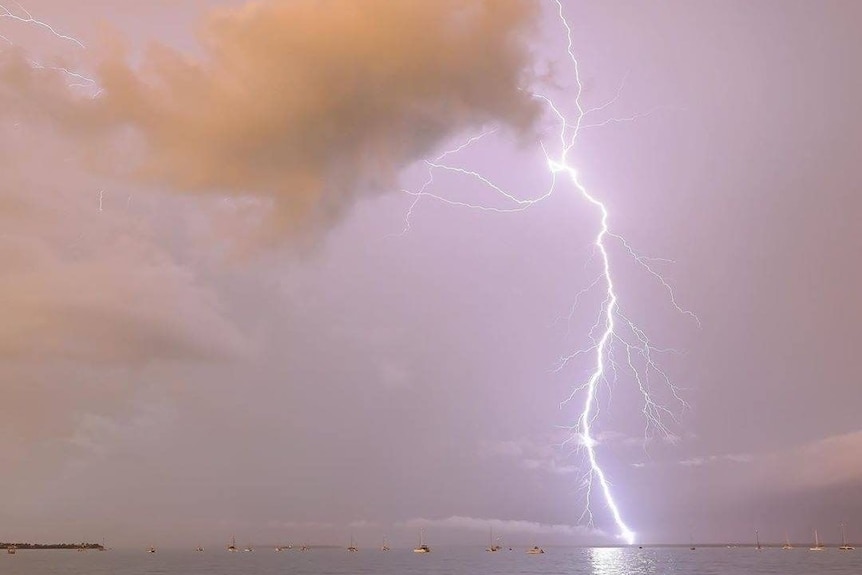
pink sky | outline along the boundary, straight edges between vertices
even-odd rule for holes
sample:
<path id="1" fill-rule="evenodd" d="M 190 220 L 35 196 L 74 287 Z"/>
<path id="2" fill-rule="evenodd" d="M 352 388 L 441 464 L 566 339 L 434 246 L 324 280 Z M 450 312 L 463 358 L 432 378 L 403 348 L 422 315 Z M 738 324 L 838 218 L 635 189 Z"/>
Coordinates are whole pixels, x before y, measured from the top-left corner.
<path id="1" fill-rule="evenodd" d="M 404 221 L 425 171 L 422 161 L 494 124 L 502 128 L 452 160 L 476 168 L 522 198 L 541 196 L 550 178 L 538 143 L 557 145 L 550 119 L 521 88 L 539 89 L 572 115 L 575 85 L 553 3 L 508 0 L 483 13 L 480 0 L 416 3 L 416 12 L 388 3 L 333 2 L 324 18 L 307 3 L 258 3 L 193 1 L 137 3 L 32 0 L 23 7 L 84 47 L 31 23 L 0 17 L 0 137 L 0 401 L 1 540 L 115 540 L 115 545 L 220 543 L 235 533 L 241 540 L 342 542 L 351 528 L 360 539 L 411 544 L 418 524 L 427 524 L 439 541 L 484 540 L 490 521 L 511 541 L 603 542 L 614 529 L 600 499 L 594 499 L 595 531 L 580 526 L 582 458 L 559 446 L 578 409 L 559 404 L 588 371 L 588 361 L 554 373 L 559 358 L 583 346 L 601 298 L 592 291 L 567 319 L 576 294 L 596 279 L 596 213 L 564 184 L 546 201 L 515 215 L 462 209 L 425 197 Z M 691 407 L 683 409 L 656 385 L 679 419 L 644 444 L 640 395 L 628 374 L 599 394 L 598 448 L 628 522 L 644 541 L 743 540 L 757 528 L 765 539 L 804 538 L 819 524 L 822 535 L 846 520 L 851 537 L 862 537 L 860 497 L 862 470 L 858 460 L 862 390 L 854 345 L 861 336 L 858 154 L 862 146 L 862 78 L 852 65 L 862 48 L 857 29 L 862 7 L 852 2 L 566 2 L 588 108 L 619 97 L 584 130 L 572 156 L 584 183 L 608 205 L 612 228 L 644 254 L 674 260 L 656 264 L 702 327 L 673 310 L 664 290 L 617 245 L 612 249 L 623 311 L 667 349 L 661 364 Z M 439 173 L 433 192 L 454 201 L 500 205 L 499 199 L 469 179 Z M 94 84 L 35 66 L 64 67 L 94 79 Z"/>

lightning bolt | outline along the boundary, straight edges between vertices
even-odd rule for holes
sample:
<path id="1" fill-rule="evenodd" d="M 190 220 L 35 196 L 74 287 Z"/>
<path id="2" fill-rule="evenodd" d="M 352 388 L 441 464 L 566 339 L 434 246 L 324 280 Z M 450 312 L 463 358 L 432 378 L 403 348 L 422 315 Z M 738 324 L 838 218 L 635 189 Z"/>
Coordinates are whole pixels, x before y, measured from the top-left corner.
<path id="1" fill-rule="evenodd" d="M 427 176 L 417 190 L 401 190 L 414 197 L 406 213 L 403 233 L 407 233 L 420 200 L 427 198 L 451 206 L 495 213 L 512 213 L 526 210 L 552 196 L 560 179 L 567 180 L 582 198 L 598 215 L 598 230 L 593 240 L 593 246 L 600 263 L 601 272 L 589 285 L 576 295 L 570 318 L 581 296 L 601 286 L 603 295 L 597 318 L 588 335 L 591 344 L 562 358 L 555 371 L 561 371 L 572 361 L 581 357 L 592 357 L 589 374 L 585 381 L 575 386 L 560 406 L 565 406 L 581 397 L 580 409 L 575 424 L 569 428 L 570 436 L 564 444 L 573 443 L 586 454 L 588 465 L 583 484 L 586 492 L 586 504 L 580 520 L 593 525 L 593 515 L 590 502 L 596 485 L 614 524 L 619 538 L 631 546 L 637 536 L 626 522 L 613 494 L 612 485 L 600 462 L 597 451 L 600 443 L 593 431 L 598 413 L 597 395 L 600 385 L 615 382 L 624 368 L 629 372 L 643 399 L 642 413 L 645 419 L 645 444 L 655 433 L 674 438 L 665 422 L 667 418 L 677 421 L 674 412 L 653 397 L 652 390 L 655 379 L 666 386 L 683 410 L 687 406 L 678 389 L 657 363 L 655 356 L 675 350 L 655 347 L 644 330 L 638 327 L 621 309 L 613 272 L 610 243 L 614 242 L 666 291 L 673 308 L 700 324 L 696 315 L 680 306 L 670 285 L 654 267 L 655 261 L 669 261 L 639 255 L 623 237 L 611 231 L 609 210 L 599 197 L 586 188 L 569 158 L 582 130 L 641 119 L 667 107 L 656 107 L 646 112 L 625 117 L 613 117 L 592 123 L 584 122 L 590 115 L 606 110 L 618 100 L 625 83 L 625 78 L 614 97 L 600 106 L 587 109 L 582 104 L 583 87 L 578 60 L 575 55 L 572 29 L 565 15 L 561 0 L 550 0 L 566 37 L 566 52 L 575 78 L 574 117 L 569 119 L 550 97 L 534 92 L 532 96 L 546 105 L 550 115 L 559 126 L 559 151 L 552 156 L 544 143 L 540 143 L 551 178 L 548 188 L 537 196 L 525 199 L 509 192 L 478 171 L 452 164 L 451 160 L 464 150 L 495 133 L 495 129 L 486 130 L 432 159 L 426 160 Z M 501 198 L 504 205 L 490 205 L 449 198 L 434 192 L 435 175 L 442 172 L 474 180 Z"/>
<path id="2" fill-rule="evenodd" d="M 0 19 L 8 19 L 48 30 L 56 38 L 71 42 L 82 48 L 86 46 L 79 40 L 71 36 L 63 34 L 59 32 L 49 24 L 43 21 L 35 19 L 24 7 L 18 4 L 19 11 L 25 15 L 22 16 L 14 13 L 4 6 L 0 4 Z"/>
<path id="3" fill-rule="evenodd" d="M 10 11 L 6 6 L 0 4 L 0 20 L 9 20 L 49 31 L 54 37 L 74 44 L 83 50 L 87 48 L 81 41 L 74 37 L 59 32 L 51 25 L 44 21 L 35 19 L 22 5 L 16 3 L 19 11 L 23 16 Z M 95 79 L 89 77 L 79 72 L 74 71 L 62 66 L 53 66 L 45 65 L 33 59 L 26 59 L 32 69 L 58 73 L 62 74 L 66 78 L 68 87 L 89 89 L 94 91 L 91 97 L 96 98 L 101 92 Z M 104 191 L 100 190 L 98 200 L 98 212 L 103 212 Z M 0 35 L 0 39 L 11 45 L 15 45 L 7 36 Z"/>
<path id="4" fill-rule="evenodd" d="M 95 79 L 85 76 L 81 73 L 72 71 L 64 67 L 54 66 L 46 66 L 34 60 L 29 60 L 30 65 L 35 69 L 44 70 L 49 70 L 59 72 L 71 80 L 68 82 L 69 87 L 90 88 L 94 88 L 97 84 Z"/>
<path id="5" fill-rule="evenodd" d="M 0 3 L 0 20 L 9 20 L 48 31 L 55 38 L 72 43 L 82 49 L 86 48 L 83 42 L 76 38 L 60 32 L 46 22 L 35 18 L 21 5 L 16 3 L 19 11 L 23 16 L 12 11 Z M 63 74 L 68 80 L 68 87 L 94 89 L 98 88 L 96 80 L 80 73 L 61 66 L 48 66 L 30 58 L 28 62 L 33 69 L 54 71 Z M 14 45 L 12 41 L 4 35 L 0 35 L 0 39 L 11 45 Z"/>
<path id="6" fill-rule="evenodd" d="M 622 310 L 614 279 L 610 245 L 613 241 L 666 291 L 673 307 L 699 324 L 697 316 L 680 306 L 670 285 L 652 265 L 657 259 L 639 255 L 624 238 L 611 231 L 609 210 L 600 198 L 585 187 L 569 158 L 583 130 L 641 119 L 668 107 L 656 107 L 646 112 L 623 117 L 612 117 L 592 123 L 584 121 L 591 115 L 605 110 L 617 102 L 625 83 L 624 79 L 613 98 L 599 106 L 587 109 L 582 104 L 583 87 L 578 60 L 575 55 L 572 29 L 565 16 L 562 0 L 548 0 L 554 7 L 567 41 L 566 50 L 575 77 L 574 118 L 568 118 L 550 97 L 536 93 L 531 95 L 544 104 L 559 127 L 559 151 L 552 155 L 543 142 L 541 146 L 551 178 L 549 186 L 543 193 L 531 198 L 520 198 L 477 171 L 450 163 L 460 153 L 495 133 L 495 129 L 486 130 L 470 138 L 460 145 L 426 161 L 427 176 L 418 190 L 401 190 L 413 197 L 405 218 L 403 233 L 407 233 L 419 202 L 425 197 L 451 206 L 499 214 L 522 212 L 548 199 L 556 192 L 558 180 L 566 179 L 587 204 L 597 212 L 599 226 L 592 243 L 601 267 L 598 277 L 575 297 L 575 306 L 581 296 L 592 290 L 602 288 L 603 294 L 596 320 L 588 334 L 590 345 L 561 358 L 556 371 L 561 371 L 578 358 L 591 357 L 592 366 L 586 380 L 575 387 L 561 405 L 565 406 L 581 397 L 579 412 L 567 443 L 572 443 L 585 452 L 588 465 L 584 480 L 587 502 L 581 518 L 593 523 L 590 501 L 596 486 L 614 522 L 618 537 L 630 545 L 635 542 L 635 533 L 627 524 L 613 494 L 611 483 L 601 465 L 597 452 L 600 442 L 593 430 L 599 413 L 597 397 L 600 384 L 611 385 L 624 369 L 630 373 L 642 397 L 646 440 L 656 432 L 669 436 L 666 418 L 675 419 L 673 411 L 655 400 L 652 394 L 654 378 L 669 388 L 674 399 L 684 408 L 686 404 L 666 373 L 658 365 L 655 356 L 672 350 L 654 347 L 644 330 L 638 327 Z M 476 181 L 503 199 L 503 205 L 492 206 L 448 198 L 433 191 L 435 175 L 442 172 Z M 20 5 L 17 14 L 0 4 L 0 20 L 6 19 L 47 30 L 55 37 L 85 49 L 83 42 L 60 32 L 46 22 L 36 19 Z M 65 68 L 44 66 L 34 61 L 29 62 L 35 68 L 48 69 L 65 74 L 72 87 L 98 88 L 94 80 Z M 102 211 L 103 191 L 99 192 L 99 211 Z M 0 34 L 0 39 L 12 44 L 9 39 Z"/>

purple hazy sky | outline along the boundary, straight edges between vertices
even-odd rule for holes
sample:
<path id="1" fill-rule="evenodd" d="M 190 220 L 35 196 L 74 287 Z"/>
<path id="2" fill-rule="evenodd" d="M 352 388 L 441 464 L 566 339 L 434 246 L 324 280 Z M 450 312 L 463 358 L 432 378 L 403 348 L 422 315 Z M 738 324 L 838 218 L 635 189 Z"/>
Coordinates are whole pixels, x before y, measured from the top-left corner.
<path id="1" fill-rule="evenodd" d="M 592 357 L 579 357 L 557 371 L 560 359 L 587 345 L 601 302 L 601 287 L 575 296 L 599 277 L 600 261 L 592 246 L 599 213 L 562 179 L 553 196 L 517 214 L 483 211 L 410 195 L 428 177 L 424 162 L 493 126 L 499 129 L 446 161 L 481 173 L 518 198 L 541 197 L 551 181 L 539 143 L 558 153 L 555 119 L 530 90 L 552 97 L 562 112 L 574 118 L 577 87 L 555 3 L 526 0 L 433 0 L 414 2 L 162 0 L 158 2 L 31 0 L 0 10 L 0 267 L 0 540 L 106 540 L 116 546 L 220 544 L 227 541 L 345 543 L 352 532 L 360 544 L 411 545 L 421 524 L 432 542 L 485 543 L 488 525 L 513 543 L 612 543 L 617 529 L 594 489 L 591 527 L 583 515 L 585 458 L 564 442 L 584 399 L 560 404 L 590 373 Z M 615 241 L 609 246 L 622 309 L 664 352 L 655 356 L 687 407 L 653 374 L 654 397 L 669 408 L 664 430 L 647 425 L 636 380 L 626 370 L 598 392 L 597 450 L 625 519 L 642 542 L 737 541 L 809 538 L 812 529 L 833 540 L 846 521 L 850 538 L 862 539 L 862 376 L 854 345 L 862 339 L 860 193 L 862 4 L 852 1 L 678 1 L 663 2 L 563 2 L 579 63 L 585 109 L 611 104 L 589 115 L 570 157 L 586 187 L 608 205 L 611 227 L 662 272 L 681 307 L 697 314 L 701 326 L 675 309 L 664 288 Z M 464 175 L 438 172 L 430 192 L 451 201 L 506 209 L 512 204 Z M 25 11 L 85 46 L 17 18 Z"/>

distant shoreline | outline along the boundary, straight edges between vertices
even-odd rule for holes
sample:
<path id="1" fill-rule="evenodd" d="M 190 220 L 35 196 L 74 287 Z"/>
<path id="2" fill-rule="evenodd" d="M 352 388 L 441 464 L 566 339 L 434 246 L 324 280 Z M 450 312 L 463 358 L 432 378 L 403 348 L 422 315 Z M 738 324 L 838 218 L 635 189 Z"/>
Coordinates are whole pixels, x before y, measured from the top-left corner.
<path id="1" fill-rule="evenodd" d="M 29 543 L 19 543 L 7 542 L 9 543 L 0 542 L 0 549 L 7 549 L 14 548 L 18 550 L 76 550 L 80 549 L 89 550 L 103 550 L 104 548 L 101 544 L 93 543 L 57 543 L 51 544 Z"/>
<path id="2" fill-rule="evenodd" d="M 543 545 L 545 549 L 551 550 L 556 548 L 565 549 L 685 549 L 692 547 L 707 549 L 754 549 L 757 545 L 749 543 L 686 543 L 652 543 L 628 545 Z M 0 542 L 0 551 L 12 548 L 19 550 L 107 550 L 102 544 L 94 543 L 55 543 L 49 544 Z M 332 544 L 311 545 L 308 549 L 327 550 L 342 550 L 345 546 Z M 481 548 L 482 546 L 460 544 L 450 545 L 443 544 L 436 547 L 444 549 L 461 549 L 474 547 Z M 760 546 L 765 549 L 781 549 L 784 543 L 765 543 Z M 792 543 L 793 547 L 797 549 L 807 547 L 809 543 Z M 824 545 L 825 548 L 837 548 L 839 543 Z M 268 545 L 254 546 L 259 549 L 266 549 L 275 545 Z M 526 548 L 524 544 L 510 546 L 516 549 Z M 169 549 L 178 550 L 185 549 L 185 547 L 172 547 Z M 138 549 L 129 547 L 120 549 L 128 551 Z M 293 546 L 292 550 L 299 550 L 299 546 Z M 285 546 L 285 551 L 292 548 Z M 218 550 L 222 547 L 213 547 Z"/>

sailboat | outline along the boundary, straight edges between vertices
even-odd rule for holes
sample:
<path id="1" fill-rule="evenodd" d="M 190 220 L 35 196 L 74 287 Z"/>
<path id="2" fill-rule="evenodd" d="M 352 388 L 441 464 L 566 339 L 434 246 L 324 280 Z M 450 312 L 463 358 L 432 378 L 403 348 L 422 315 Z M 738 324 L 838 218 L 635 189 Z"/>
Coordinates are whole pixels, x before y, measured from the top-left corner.
<path id="1" fill-rule="evenodd" d="M 386 538 L 384 534 L 381 547 L 381 551 L 390 551 L 391 548 L 387 545 Z"/>
<path id="2" fill-rule="evenodd" d="M 793 548 L 789 541 L 789 537 L 785 531 L 785 543 L 782 548 L 784 550 L 792 550 Z"/>
<path id="3" fill-rule="evenodd" d="M 350 552 L 354 552 L 358 551 L 358 547 L 356 546 L 354 542 L 353 535 L 351 534 L 350 544 L 347 549 Z"/>
<path id="4" fill-rule="evenodd" d="M 757 550 L 761 550 L 763 549 L 760 543 L 759 538 L 759 531 L 757 530 L 755 530 L 756 540 L 756 545 L 755 549 Z"/>
<path id="5" fill-rule="evenodd" d="M 502 550 L 501 546 L 494 543 L 493 534 L 493 527 L 489 527 L 489 545 L 486 549 L 487 552 L 496 552 Z"/>
<path id="6" fill-rule="evenodd" d="M 413 549 L 413 553 L 428 553 L 432 550 L 424 543 L 424 533 L 422 528 L 420 528 L 419 531 L 420 538 L 420 542 L 419 546 Z"/>
<path id="7" fill-rule="evenodd" d="M 824 550 L 824 548 L 819 541 L 818 533 L 816 529 L 814 531 L 815 542 L 814 546 L 809 548 L 810 551 L 820 551 Z"/>
<path id="8" fill-rule="evenodd" d="M 844 523 L 841 524 L 842 538 L 842 544 L 839 548 L 839 550 L 843 550 L 845 551 L 850 550 L 854 550 L 854 547 L 851 546 L 847 544 L 846 540 L 845 527 Z"/>

